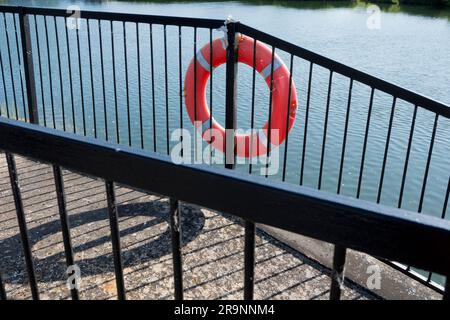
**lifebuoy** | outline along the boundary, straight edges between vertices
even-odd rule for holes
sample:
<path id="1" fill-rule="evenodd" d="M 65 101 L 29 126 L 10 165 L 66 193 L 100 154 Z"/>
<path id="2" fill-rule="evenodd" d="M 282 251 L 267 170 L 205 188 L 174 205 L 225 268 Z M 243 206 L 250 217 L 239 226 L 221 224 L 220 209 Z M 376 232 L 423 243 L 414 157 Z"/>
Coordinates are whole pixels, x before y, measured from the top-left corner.
<path id="1" fill-rule="evenodd" d="M 278 55 L 274 55 L 273 77 L 271 77 L 272 65 L 272 50 L 261 42 L 256 41 L 256 54 L 255 69 L 264 79 L 270 90 L 272 78 L 273 82 L 272 87 L 271 129 L 270 150 L 279 146 L 286 138 L 286 125 L 290 131 L 294 122 L 297 106 L 297 96 L 293 80 L 289 90 L 290 75 L 289 71 Z M 225 129 L 214 118 L 210 119 L 211 115 L 206 96 L 206 89 L 211 70 L 210 51 L 210 44 L 208 43 L 201 49 L 191 61 L 188 67 L 185 79 L 185 101 L 189 117 L 192 123 L 197 125 L 197 130 L 201 132 L 202 138 L 220 151 L 224 152 Z M 267 150 L 269 120 L 261 129 L 245 134 L 236 133 L 236 156 L 249 158 L 266 154 Z M 254 39 L 240 34 L 237 36 L 238 50 L 238 61 L 252 67 L 254 58 Z M 222 38 L 217 38 L 212 43 L 213 56 L 212 63 L 213 69 L 226 62 L 226 41 Z M 221 139 L 217 139 L 218 132 Z M 274 129 L 278 129 L 277 135 Z"/>

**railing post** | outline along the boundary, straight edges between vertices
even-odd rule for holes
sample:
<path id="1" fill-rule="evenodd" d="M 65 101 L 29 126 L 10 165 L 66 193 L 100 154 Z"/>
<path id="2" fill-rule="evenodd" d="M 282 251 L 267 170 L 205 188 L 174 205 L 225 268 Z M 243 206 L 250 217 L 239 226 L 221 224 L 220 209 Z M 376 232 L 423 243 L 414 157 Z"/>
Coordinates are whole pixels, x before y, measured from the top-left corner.
<path id="1" fill-rule="evenodd" d="M 446 277 L 446 281 L 444 290 L 443 299 L 445 301 L 450 301 L 450 272 Z"/>
<path id="2" fill-rule="evenodd" d="M 229 169 L 233 169 L 235 165 L 236 154 L 235 149 L 235 135 L 234 131 L 236 128 L 236 102 L 237 84 L 236 80 L 237 72 L 237 57 L 236 34 L 236 22 L 232 21 L 226 21 L 227 33 L 227 46 L 226 53 L 227 51 L 226 72 L 226 100 L 225 123 L 226 134 L 225 135 L 225 168 Z"/>
<path id="3" fill-rule="evenodd" d="M 236 161 L 236 149 L 235 132 L 237 120 L 236 118 L 237 96 L 237 72 L 238 50 L 236 39 L 236 26 L 237 22 L 233 21 L 226 21 L 227 31 L 227 50 L 226 73 L 226 101 L 225 124 L 226 131 L 225 140 L 225 168 L 234 170 Z M 255 225 L 253 221 L 244 220 L 245 228 L 244 268 L 244 300 L 252 300 L 254 296 L 254 276 L 255 254 Z"/>
<path id="4" fill-rule="evenodd" d="M 123 268 L 121 253 L 120 235 L 118 219 L 118 213 L 116 200 L 114 183 L 110 181 L 105 182 L 107 198 L 107 202 L 109 217 L 112 246 L 114 263 L 118 300 L 126 300 L 126 293 L 124 281 Z"/>
<path id="5" fill-rule="evenodd" d="M 37 124 L 39 123 L 39 120 L 37 107 L 36 88 L 35 84 L 33 63 L 32 50 L 32 45 L 30 33 L 29 19 L 24 7 L 20 7 L 19 13 L 20 27 L 20 31 L 24 69 L 26 87 L 27 97 L 27 101 L 30 123 Z"/>
<path id="6" fill-rule="evenodd" d="M 254 222 L 246 220 L 245 223 L 245 237 L 244 260 L 244 300 L 254 300 L 254 283 L 255 249 L 255 236 L 256 230 Z"/>
<path id="7" fill-rule="evenodd" d="M 335 245 L 334 248 L 333 263 L 331 277 L 330 300 L 340 300 L 341 295 L 341 291 L 344 283 L 344 274 L 346 255 L 346 248 L 339 245 Z"/>
<path id="8" fill-rule="evenodd" d="M 171 232 L 172 250 L 173 262 L 174 284 L 174 291 L 176 300 L 183 300 L 183 279 L 182 262 L 181 239 L 181 229 L 180 212 L 179 201 L 175 199 L 169 198 L 170 206 L 170 224 Z"/>
<path id="9" fill-rule="evenodd" d="M 54 176 L 55 188 L 57 199 L 58 206 L 60 217 L 61 228 L 62 234 L 65 253 L 66 262 L 68 271 L 70 267 L 75 265 L 74 260 L 73 250 L 70 233 L 70 226 L 67 212 L 66 203 L 66 199 L 64 185 L 64 181 L 61 168 L 57 165 L 53 165 L 53 172 Z M 79 294 L 78 290 L 76 286 L 71 288 L 71 295 L 73 300 L 79 300 Z M 70 276 L 75 273 L 67 271 L 67 275 Z"/>
<path id="10" fill-rule="evenodd" d="M 13 195 L 16 211 L 21 240 L 23 248 L 23 252 L 32 296 L 33 300 L 39 300 L 39 292 L 32 253 L 32 248 L 27 228 L 27 224 L 25 215 L 20 186 L 15 159 L 13 154 L 9 153 L 5 153 L 6 157 L 11 187 Z"/>
<path id="11" fill-rule="evenodd" d="M 6 290 L 5 289 L 2 278 L 1 271 L 0 274 L 0 300 L 7 300 Z"/>

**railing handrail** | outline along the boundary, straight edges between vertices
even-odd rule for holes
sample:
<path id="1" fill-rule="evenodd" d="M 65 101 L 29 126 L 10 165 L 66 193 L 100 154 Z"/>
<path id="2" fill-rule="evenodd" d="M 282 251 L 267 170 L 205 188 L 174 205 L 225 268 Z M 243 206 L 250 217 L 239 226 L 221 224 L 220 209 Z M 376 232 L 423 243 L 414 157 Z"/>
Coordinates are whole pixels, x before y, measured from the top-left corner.
<path id="1" fill-rule="evenodd" d="M 141 189 L 146 190 L 238 216 L 248 220 L 269 225 L 347 247 L 380 257 L 393 260 L 446 275 L 450 269 L 450 257 L 445 250 L 429 250 L 438 243 L 443 246 L 450 243 L 450 222 L 432 217 L 342 196 L 293 185 L 271 181 L 259 177 L 239 174 L 229 170 L 213 168 L 205 165 L 179 165 L 172 163 L 169 157 L 103 142 L 94 139 L 3 118 L 0 118 L 0 149 L 9 152 L 67 168 L 78 172 Z M 212 183 L 216 184 L 214 188 L 197 188 Z"/>
<path id="2" fill-rule="evenodd" d="M 224 20 L 203 18 L 183 17 L 128 13 L 120 13 L 104 11 L 100 11 L 80 10 L 80 15 L 76 18 L 88 19 L 130 22 L 141 23 L 145 23 L 191 27 L 218 28 L 224 25 Z M 51 16 L 65 17 L 69 18 L 70 15 L 66 9 L 41 7 L 32 7 L 16 6 L 0 5 L 0 12 L 17 13 L 23 12 L 25 14 Z"/>
<path id="3" fill-rule="evenodd" d="M 236 24 L 236 32 L 240 32 L 259 40 L 275 46 L 280 49 L 337 73 L 348 77 L 353 80 L 357 81 L 401 99 L 450 119 L 450 105 L 437 100 L 415 92 L 393 83 L 341 63 L 316 53 L 277 37 L 271 35 L 239 22 L 230 22 Z M 103 11 L 98 11 L 80 10 L 80 18 L 102 20 L 119 21 L 168 25 L 191 27 L 218 28 L 224 25 L 224 21 L 217 19 L 183 17 L 125 13 L 118 13 Z M 64 17 L 69 17 L 69 13 L 64 9 L 14 6 L 0 5 L 0 12 L 18 13 L 38 15 L 48 15 Z"/>
<path id="4" fill-rule="evenodd" d="M 393 83 L 348 66 L 344 64 L 291 43 L 243 24 L 239 23 L 237 27 L 237 32 L 242 32 L 259 40 L 275 46 L 280 49 L 293 54 L 299 57 L 337 73 L 346 76 L 351 79 L 367 85 L 372 88 L 377 89 L 396 97 L 450 119 L 450 106 L 444 103 L 417 93 Z"/>

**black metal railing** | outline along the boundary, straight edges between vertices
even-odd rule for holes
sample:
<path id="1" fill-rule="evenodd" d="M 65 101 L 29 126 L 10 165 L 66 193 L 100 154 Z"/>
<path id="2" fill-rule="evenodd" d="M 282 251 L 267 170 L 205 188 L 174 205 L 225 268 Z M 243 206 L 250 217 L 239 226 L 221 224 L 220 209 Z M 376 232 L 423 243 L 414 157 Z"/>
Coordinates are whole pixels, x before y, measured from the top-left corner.
<path id="1" fill-rule="evenodd" d="M 23 217 L 22 203 L 13 154 L 17 154 L 79 172 L 105 180 L 113 247 L 118 297 L 124 299 L 126 290 L 123 280 L 119 234 L 117 228 L 117 211 L 114 194 L 114 182 L 167 196 L 172 199 L 170 208 L 173 216 L 179 215 L 177 200 L 184 201 L 235 215 L 249 221 L 266 224 L 336 244 L 340 248 L 350 248 L 388 259 L 392 259 L 442 274 L 448 274 L 450 259 L 444 250 L 429 250 L 435 243 L 450 243 L 450 223 L 424 215 L 419 216 L 401 209 L 391 208 L 361 200 L 325 193 L 305 187 L 297 187 L 254 176 L 238 174 L 231 170 L 212 168 L 206 165 L 175 165 L 168 156 L 146 153 L 127 147 L 118 147 L 93 139 L 59 132 L 49 129 L 2 118 L 0 122 L 0 148 L 7 153 L 9 171 L 14 189 L 14 195 L 18 216 Z M 177 298 L 182 298 L 182 274 L 179 235 L 181 226 L 177 224 L 178 217 L 171 220 L 174 261 L 175 293 Z M 28 244 L 26 222 L 19 219 L 30 283 L 35 299 L 39 296 L 34 272 L 32 254 Z M 335 258 L 331 298 L 340 298 L 339 278 L 342 272 L 340 260 L 342 255 L 338 254 Z M 250 263 L 254 245 L 245 247 L 246 275 L 255 265 Z M 70 232 L 63 232 L 66 253 L 71 257 Z M 199 189 L 194 186 L 214 180 L 215 188 Z M 245 286 L 245 297 L 253 296 L 253 285 Z M 64 190 L 62 186 L 60 199 L 64 202 Z M 63 217 L 65 211 L 63 204 L 60 208 Z M 448 299 L 448 284 L 444 297 Z M 224 201 L 231 197 L 234 201 Z M 78 154 L 81 160 L 73 154 Z"/>
<path id="2" fill-rule="evenodd" d="M 209 80 L 207 96 L 211 113 L 230 130 L 243 126 L 253 129 L 265 121 L 271 122 L 272 106 L 272 86 L 266 91 L 259 92 L 255 69 L 257 54 L 253 55 L 253 70 L 247 73 L 238 66 L 239 50 L 235 43 L 237 33 L 252 38 L 255 48 L 258 42 L 270 47 L 272 55 L 271 83 L 273 83 L 274 61 L 276 55 L 287 61 L 291 79 L 298 85 L 299 107 L 295 124 L 279 150 L 282 158 L 280 172 L 267 180 L 277 180 L 290 189 L 293 184 L 312 187 L 317 189 L 439 217 L 445 220 L 450 190 L 448 154 L 450 129 L 450 107 L 444 104 L 344 65 L 238 22 L 215 20 L 85 11 L 79 12 L 79 17 L 73 19 L 72 12 L 56 9 L 0 6 L 0 63 L 3 98 L 0 102 L 0 115 L 98 139 L 168 155 L 175 142 L 170 140 L 171 129 L 182 128 L 195 132 L 184 109 L 183 78 L 191 57 L 196 60 L 202 42 L 210 46 L 209 61 L 213 60 L 212 40 L 218 36 L 227 40 L 227 59 L 225 71 L 216 69 Z M 246 271 L 245 276 L 245 298 L 252 298 L 255 222 L 262 221 L 250 219 L 245 224 Z M 336 245 L 332 297 L 339 297 L 339 283 L 345 261 L 346 244 L 331 238 Z M 419 274 L 410 272 L 410 268 L 393 263 L 395 267 L 408 271 L 411 276 L 441 292 L 444 287 L 432 279 L 433 273 Z M 258 166 L 250 162 L 236 165 L 236 161 L 228 161 L 226 168 L 254 174 Z M 233 137 L 227 137 L 225 146 L 227 159 L 236 160 Z M 114 196 L 108 181 L 108 197 L 111 221 L 114 221 Z M 246 99 L 237 98 L 237 86 L 247 86 Z M 177 201 L 171 200 L 173 221 L 178 221 Z M 243 99 L 247 108 L 246 119 L 238 113 Z M 177 253 L 175 270 L 181 270 L 181 256 Z M 371 144 L 375 128 L 382 139 Z M 432 197 L 427 193 L 430 179 L 434 181 Z M 182 297 L 181 281 L 176 281 L 178 298 Z M 383 253 L 376 256 L 407 262 Z M 102 178 L 116 182 L 109 173 Z M 173 236 L 174 244 L 180 241 L 176 232 Z M 197 199 L 181 199 L 201 204 Z M 393 177 L 386 183 L 386 177 L 390 173 Z M 305 229 L 293 231 L 309 234 Z M 210 207 L 214 209 L 220 204 L 215 203 Z M 269 148 L 265 158 L 271 157 Z M 440 172 L 433 168 L 447 168 Z M 372 252 L 360 246 L 361 251 Z M 267 146 L 271 142 L 269 132 Z M 422 262 L 413 264 L 420 267 Z"/>

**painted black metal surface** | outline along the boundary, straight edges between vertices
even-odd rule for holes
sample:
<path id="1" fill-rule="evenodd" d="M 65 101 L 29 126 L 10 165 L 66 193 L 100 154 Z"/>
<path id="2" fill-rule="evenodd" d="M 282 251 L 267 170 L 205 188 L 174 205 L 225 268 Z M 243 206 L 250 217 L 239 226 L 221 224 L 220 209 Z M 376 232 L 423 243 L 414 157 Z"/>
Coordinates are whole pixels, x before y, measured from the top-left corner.
<path id="1" fill-rule="evenodd" d="M 147 153 L 123 146 L 114 146 L 91 139 L 6 119 L 0 119 L 0 149 L 64 167 L 72 170 L 201 205 L 208 208 L 225 212 L 259 223 L 263 223 L 378 256 L 413 265 L 417 267 L 443 274 L 448 272 L 450 264 L 450 256 L 441 250 L 428 250 L 437 243 L 450 244 L 450 222 L 427 216 L 351 198 L 325 193 L 304 187 L 283 184 L 255 176 L 244 176 L 229 170 L 216 169 L 205 165 L 176 165 L 166 156 Z M 197 185 L 207 185 L 211 180 L 216 184 L 214 189 L 198 189 Z"/>

